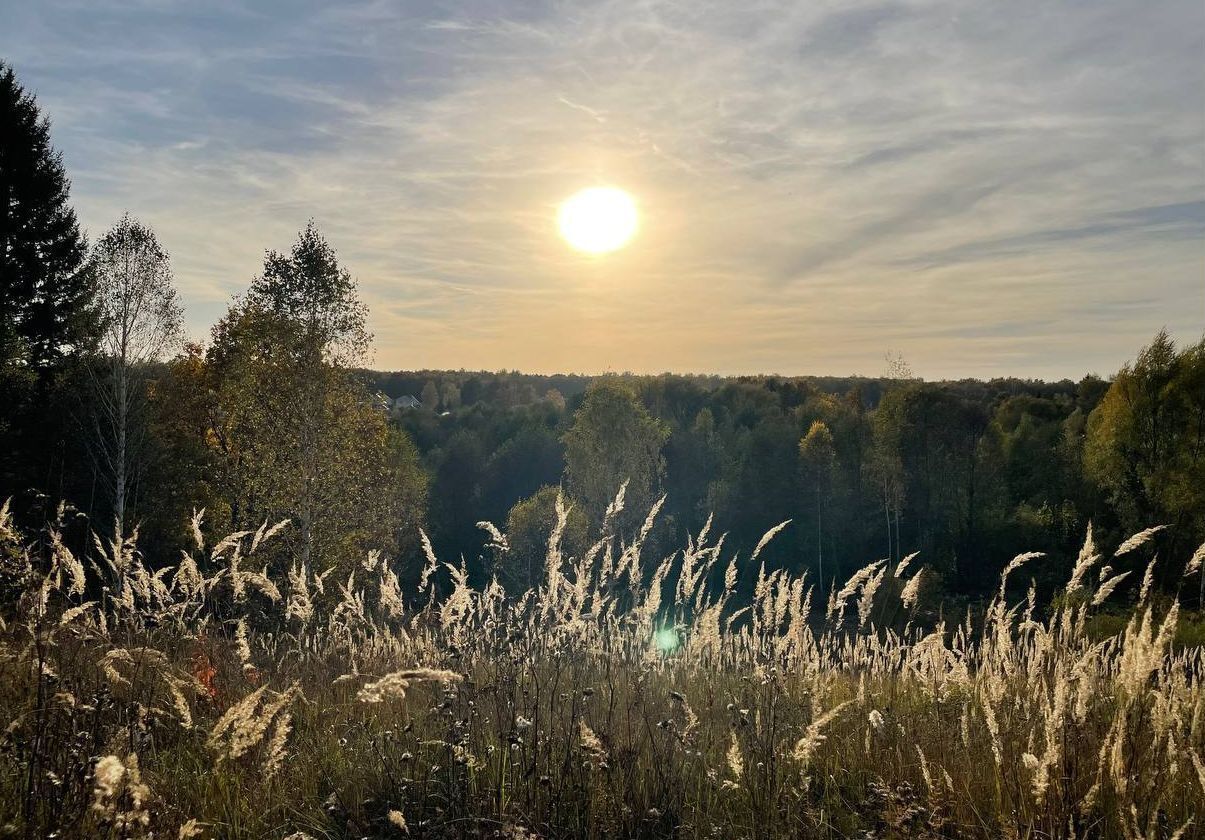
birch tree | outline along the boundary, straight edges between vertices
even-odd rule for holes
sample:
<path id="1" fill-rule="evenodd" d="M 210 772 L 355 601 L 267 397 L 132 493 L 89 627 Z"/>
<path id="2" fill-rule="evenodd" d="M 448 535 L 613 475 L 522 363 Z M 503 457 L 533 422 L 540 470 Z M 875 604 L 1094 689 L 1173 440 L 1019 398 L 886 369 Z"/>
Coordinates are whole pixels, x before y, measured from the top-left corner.
<path id="1" fill-rule="evenodd" d="M 97 286 L 97 302 L 103 327 L 99 343 L 89 366 L 92 385 L 90 415 L 93 427 L 93 442 L 99 477 L 108 492 L 117 540 L 125 536 L 130 487 L 141 465 L 140 458 L 146 433 L 145 402 L 145 379 L 148 366 L 164 358 L 181 344 L 182 314 L 174 287 L 169 258 L 152 230 L 127 214 L 97 242 L 91 257 Z"/>

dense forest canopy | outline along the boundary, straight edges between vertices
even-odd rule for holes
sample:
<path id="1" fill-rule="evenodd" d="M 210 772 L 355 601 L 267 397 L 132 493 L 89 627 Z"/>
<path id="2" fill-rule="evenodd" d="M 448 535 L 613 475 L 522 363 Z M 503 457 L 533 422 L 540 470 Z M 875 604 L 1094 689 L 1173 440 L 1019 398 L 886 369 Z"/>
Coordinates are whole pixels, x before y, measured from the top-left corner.
<path id="1" fill-rule="evenodd" d="M 623 477 L 635 479 L 667 497 L 656 533 L 668 545 L 702 528 L 709 516 L 746 555 L 769 526 L 791 519 L 764 555 L 773 565 L 841 577 L 871 557 L 921 552 L 950 593 L 984 595 L 1010 557 L 1036 547 L 1068 563 L 1089 521 L 1102 533 L 1127 533 L 1151 522 L 1173 524 L 1163 539 L 1183 549 L 1200 543 L 1205 520 L 1200 487 L 1203 407 L 1201 344 L 1177 350 L 1162 332 L 1111 382 L 1093 376 L 1053 383 L 1017 379 L 926 383 L 918 380 L 806 377 L 607 376 L 541 377 L 509 372 L 422 371 L 363 375 L 368 387 L 391 396 L 440 394 L 439 400 L 393 411 L 394 421 L 415 441 L 430 481 L 430 520 L 434 542 L 454 556 L 479 557 L 487 537 L 475 527 L 482 516 L 501 524 L 515 505 L 533 503 L 541 487 L 560 486 L 596 517 L 595 490 L 574 492 L 572 446 L 592 421 L 582 412 L 595 392 L 622 403 L 664 432 L 658 458 L 635 459 Z M 599 451 L 634 454 L 630 425 L 599 418 L 588 431 Z M 1142 430 L 1154 422 L 1163 440 L 1154 445 Z M 1140 390 L 1153 396 L 1143 405 L 1125 394 Z M 1058 563 L 1049 565 L 1051 582 L 1064 571 Z"/>

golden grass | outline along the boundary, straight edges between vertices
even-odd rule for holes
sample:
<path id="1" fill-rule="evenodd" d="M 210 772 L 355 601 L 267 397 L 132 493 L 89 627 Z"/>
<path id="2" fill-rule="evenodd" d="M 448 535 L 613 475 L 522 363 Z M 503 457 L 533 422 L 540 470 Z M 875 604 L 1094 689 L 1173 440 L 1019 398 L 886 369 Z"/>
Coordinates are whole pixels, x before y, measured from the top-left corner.
<path id="1" fill-rule="evenodd" d="M 462 565 L 441 565 L 429 546 L 421 591 L 404 594 L 389 563 L 374 552 L 359 567 L 323 575 L 296 565 L 275 576 L 266 565 L 279 526 L 228 536 L 206 550 L 198 515 L 193 546 L 176 565 L 149 568 L 132 541 L 98 543 L 96 564 L 86 569 L 57 536 L 26 542 L 0 508 L 0 547 L 12 593 L 0 639 L 0 712 L 9 722 L 0 754 L 0 834 L 33 837 L 515 837 L 870 837 L 1165 838 L 1198 836 L 1205 797 L 1205 699 L 1202 648 L 1173 648 L 1179 607 L 1154 593 L 1146 574 L 1125 628 L 1103 639 L 1084 630 L 1103 591 L 1126 586 L 1126 563 L 1153 531 L 1134 535 L 1106 563 L 1089 533 L 1060 607 L 1043 617 L 1033 596 L 1010 603 L 1006 580 L 981 619 L 921 628 L 904 623 L 916 605 L 923 560 L 871 563 L 829 596 L 824 622 L 815 616 L 807 580 L 745 562 L 755 581 L 752 602 L 736 604 L 734 591 L 740 564 L 706 528 L 675 555 L 652 564 L 641 553 L 652 517 L 629 541 L 607 531 L 582 557 L 565 556 L 558 541 L 567 512 L 559 503 L 544 581 L 530 593 L 505 593 L 497 583 L 472 590 Z M 1043 559 L 1028 553 L 1008 564 L 1005 577 Z M 505 557 L 506 536 L 491 528 L 491 547 Z M 441 596 L 430 585 L 441 575 L 450 582 Z M 906 617 L 888 628 L 884 615 Z"/>

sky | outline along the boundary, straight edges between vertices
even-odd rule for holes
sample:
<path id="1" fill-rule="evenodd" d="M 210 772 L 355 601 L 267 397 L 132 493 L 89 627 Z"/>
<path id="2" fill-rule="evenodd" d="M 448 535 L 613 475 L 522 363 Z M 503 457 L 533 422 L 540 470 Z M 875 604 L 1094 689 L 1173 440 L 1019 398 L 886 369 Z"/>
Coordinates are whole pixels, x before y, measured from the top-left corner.
<path id="1" fill-rule="evenodd" d="M 262 267 L 265 250 L 287 250 L 311 217 L 357 280 L 370 312 L 375 368 L 881 375 L 897 353 L 925 379 L 1014 375 L 1052 379 L 1113 372 L 1164 326 L 1181 342 L 1201 339 L 1205 322 L 1205 6 L 1200 0 L 919 0 L 915 2 L 720 0 L 463 0 L 456 2 L 252 0 L 0 0 L 0 51 L 48 115 L 72 183 L 72 204 L 93 239 L 128 211 L 154 228 L 170 253 L 191 336 L 200 340 Z M 576 190 L 604 184 L 633 194 L 642 224 L 630 246 L 601 258 L 575 252 L 556 234 L 556 208 Z"/>

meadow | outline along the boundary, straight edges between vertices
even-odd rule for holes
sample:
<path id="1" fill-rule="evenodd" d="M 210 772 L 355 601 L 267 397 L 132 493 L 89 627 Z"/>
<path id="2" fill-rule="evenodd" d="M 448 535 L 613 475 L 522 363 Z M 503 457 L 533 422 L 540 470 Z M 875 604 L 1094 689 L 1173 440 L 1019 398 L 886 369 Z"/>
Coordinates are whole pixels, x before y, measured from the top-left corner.
<path id="1" fill-rule="evenodd" d="M 287 522 L 206 542 L 202 512 L 193 519 L 193 540 L 174 565 L 150 565 L 131 538 L 118 545 L 98 537 L 87 562 L 68 549 L 56 527 L 38 535 L 19 534 L 5 507 L 0 518 L 5 608 L 0 667 L 0 712 L 7 722 L 0 754 L 0 813 L 5 837 L 333 838 L 385 837 L 1016 837 L 1189 838 L 1197 834 L 1205 795 L 1205 657 L 1201 648 L 1174 645 L 1179 605 L 1152 593 L 1154 561 L 1141 559 L 1154 528 L 1107 550 L 1088 536 L 1061 597 L 1043 618 L 1023 574 L 1041 555 L 1021 554 L 1008 565 L 987 611 L 921 628 L 908 621 L 925 589 L 923 557 L 870 563 L 818 604 L 807 580 L 758 567 L 772 528 L 747 559 L 728 556 L 708 528 L 660 563 L 641 556 L 657 508 L 627 540 L 611 532 L 621 493 L 598 540 L 579 558 L 560 551 L 567 510 L 559 503 L 541 585 L 516 597 L 495 584 L 474 592 L 461 565 L 441 563 L 430 549 L 418 592 L 403 592 L 387 558 L 375 552 L 337 578 L 296 564 L 276 577 L 266 563 Z M 1123 630 L 1099 640 L 1084 631 L 1098 604 L 1125 584 L 1136 588 L 1136 604 Z M 752 602 L 737 606 L 731 595 L 739 568 L 759 569 Z M 507 535 L 482 522 L 503 560 Z M 1189 574 L 1205 560 L 1205 547 L 1181 561 Z"/>

